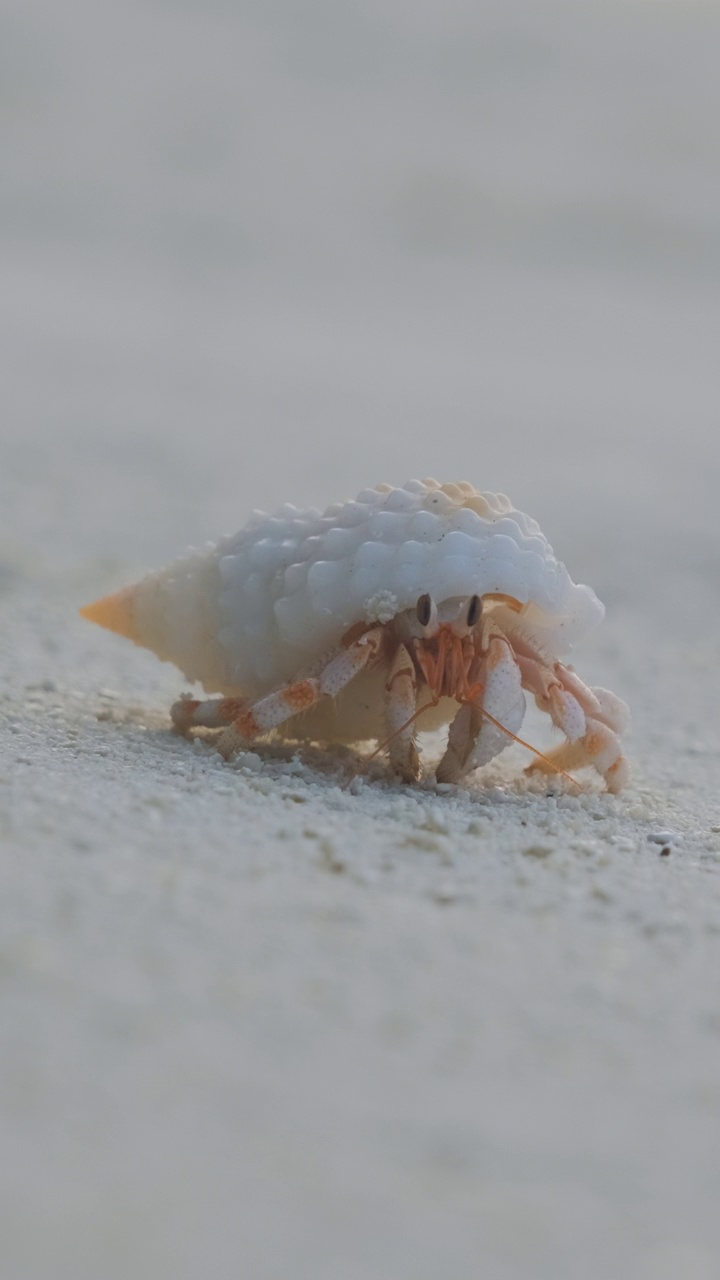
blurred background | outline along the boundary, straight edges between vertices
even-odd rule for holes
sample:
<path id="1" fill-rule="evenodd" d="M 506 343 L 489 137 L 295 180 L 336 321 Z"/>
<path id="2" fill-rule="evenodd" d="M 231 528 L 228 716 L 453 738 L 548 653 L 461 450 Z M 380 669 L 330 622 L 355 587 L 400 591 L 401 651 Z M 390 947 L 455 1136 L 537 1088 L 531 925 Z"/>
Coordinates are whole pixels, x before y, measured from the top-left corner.
<path id="1" fill-rule="evenodd" d="M 610 600 L 632 597 L 660 561 L 671 591 L 708 559 L 706 532 L 720 478 L 717 381 L 720 266 L 720 12 L 714 3 L 674 0 L 442 0 L 261 0 L 5 0 L 0 15 L 0 314 L 3 378 L 0 436 L 0 556 L 35 555 L 42 573 L 65 572 L 83 554 L 102 568 L 150 567 L 192 542 L 240 527 L 251 507 L 330 502 L 372 483 L 429 475 L 505 490 L 540 522 L 572 570 Z"/>
<path id="2" fill-rule="evenodd" d="M 0 0 L 0 892 L 0 1178 L 9 1186 L 0 1239 L 13 1263 L 7 1280 L 239 1277 L 250 1280 L 475 1280 L 555 1280 L 716 1280 L 718 1265 L 720 818 L 717 807 L 720 629 L 718 353 L 720 349 L 720 7 L 694 0 Z M 610 609 L 582 655 L 582 673 L 632 702 L 634 787 L 623 798 L 553 810 L 553 797 L 495 792 L 485 808 L 482 780 L 425 819 L 427 792 L 367 786 L 360 800 L 268 756 L 254 785 L 168 734 L 167 708 L 183 686 L 175 670 L 76 619 L 77 605 L 281 502 L 324 505 L 377 482 L 428 476 L 502 490 L 538 520 L 575 578 L 590 582 Z M 662 860 L 646 833 L 669 825 L 686 837 Z"/>

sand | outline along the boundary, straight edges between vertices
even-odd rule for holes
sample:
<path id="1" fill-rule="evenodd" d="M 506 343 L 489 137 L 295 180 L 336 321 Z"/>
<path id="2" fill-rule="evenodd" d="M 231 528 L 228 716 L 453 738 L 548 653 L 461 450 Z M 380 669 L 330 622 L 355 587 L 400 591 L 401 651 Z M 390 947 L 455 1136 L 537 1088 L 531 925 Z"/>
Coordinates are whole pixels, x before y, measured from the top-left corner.
<path id="1" fill-rule="evenodd" d="M 0 328 L 4 368 L 0 452 L 0 1272 L 10 1280 L 235 1280 L 601 1280 L 714 1280 L 720 1272 L 720 745 L 717 365 L 719 14 L 701 3 L 510 3 L 249 5 L 22 0 L 5 7 Z M 376 761 L 350 786 L 357 754 L 274 743 L 225 765 L 209 748 L 171 735 L 167 707 L 186 685 L 175 670 L 77 618 L 78 605 L 283 501 L 323 504 L 383 479 L 399 483 L 416 474 L 503 490 L 539 520 L 576 579 L 590 582 L 609 608 L 606 622 L 575 656 L 581 674 L 627 698 L 633 712 L 631 788 L 610 798 L 592 781 L 581 798 L 526 779 L 519 747 L 458 789 L 438 792 L 430 779 L 440 740 L 425 740 L 421 785 L 395 785 Z M 526 731 L 546 746 L 548 727 L 534 714 Z"/>

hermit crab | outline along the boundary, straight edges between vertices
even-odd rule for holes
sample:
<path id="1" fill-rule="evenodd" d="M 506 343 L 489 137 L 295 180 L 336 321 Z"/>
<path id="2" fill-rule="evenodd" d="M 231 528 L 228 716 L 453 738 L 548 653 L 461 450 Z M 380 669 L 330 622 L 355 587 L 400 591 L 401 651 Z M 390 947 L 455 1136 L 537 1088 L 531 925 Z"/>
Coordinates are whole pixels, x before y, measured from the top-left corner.
<path id="1" fill-rule="evenodd" d="M 556 774 L 593 765 L 612 793 L 621 790 L 629 777 L 619 738 L 629 720 L 625 703 L 605 689 L 588 687 L 564 660 L 572 645 L 603 618 L 604 608 L 588 586 L 574 584 L 535 521 L 513 507 L 505 495 L 477 491 L 472 484 L 411 480 L 401 488 L 383 484 L 321 511 L 285 505 L 273 516 L 256 511 L 242 530 L 80 610 L 84 617 L 127 637 L 177 665 L 188 679 L 221 696 L 200 701 L 186 694 L 170 710 L 176 730 L 222 729 L 217 746 L 225 756 L 276 730 L 293 739 L 351 743 L 373 739 L 386 746 L 392 770 L 407 782 L 419 777 L 416 730 L 450 723 L 447 747 L 435 771 L 438 782 L 452 783 L 491 760 L 518 736 L 524 718 L 526 689 L 565 737 L 547 756 L 537 751 L 530 768 Z"/>

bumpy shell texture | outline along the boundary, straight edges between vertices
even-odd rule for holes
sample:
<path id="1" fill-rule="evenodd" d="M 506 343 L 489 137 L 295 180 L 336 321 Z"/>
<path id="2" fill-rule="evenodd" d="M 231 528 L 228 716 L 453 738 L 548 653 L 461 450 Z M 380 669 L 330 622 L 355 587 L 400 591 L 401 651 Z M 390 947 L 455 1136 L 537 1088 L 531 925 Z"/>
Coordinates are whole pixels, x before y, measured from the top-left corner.
<path id="1" fill-rule="evenodd" d="M 362 491 L 355 500 L 331 505 L 324 513 L 285 506 L 274 515 L 254 513 L 245 528 L 201 556 L 195 556 L 153 576 L 156 609 L 162 597 L 170 624 L 174 604 L 188 620 L 191 584 L 195 610 L 205 607 L 200 635 L 196 613 L 192 657 L 160 645 L 156 648 L 209 688 L 236 689 L 255 695 L 297 675 L 299 670 L 338 643 L 346 629 L 360 621 L 387 621 L 397 612 L 414 606 L 419 596 L 427 591 L 437 600 L 495 592 L 512 596 L 524 605 L 522 621 L 551 659 L 563 657 L 576 639 L 603 618 L 603 607 L 589 587 L 574 584 L 535 521 L 516 509 L 504 495 L 477 491 L 470 483 L 446 484 L 411 480 L 401 488 L 383 485 Z M 207 653 L 207 665 L 199 657 L 203 645 Z M 180 613 L 174 622 L 182 628 Z"/>

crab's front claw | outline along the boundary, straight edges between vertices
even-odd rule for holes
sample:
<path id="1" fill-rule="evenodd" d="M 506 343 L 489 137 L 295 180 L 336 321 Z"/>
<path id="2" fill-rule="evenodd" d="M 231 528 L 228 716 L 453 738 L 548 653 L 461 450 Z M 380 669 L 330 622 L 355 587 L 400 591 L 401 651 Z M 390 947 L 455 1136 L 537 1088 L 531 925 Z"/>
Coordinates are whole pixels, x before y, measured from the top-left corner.
<path id="1" fill-rule="evenodd" d="M 463 704 L 451 724 L 446 751 L 436 771 L 436 777 L 439 782 L 457 782 L 461 776 L 489 762 L 510 744 L 522 725 L 526 708 L 525 698 L 521 686 L 521 674 L 510 645 L 504 637 L 495 634 L 490 640 L 481 675 L 483 686 L 477 702 Z"/>

